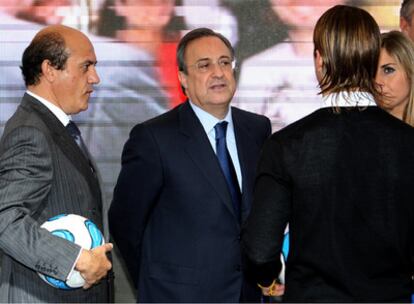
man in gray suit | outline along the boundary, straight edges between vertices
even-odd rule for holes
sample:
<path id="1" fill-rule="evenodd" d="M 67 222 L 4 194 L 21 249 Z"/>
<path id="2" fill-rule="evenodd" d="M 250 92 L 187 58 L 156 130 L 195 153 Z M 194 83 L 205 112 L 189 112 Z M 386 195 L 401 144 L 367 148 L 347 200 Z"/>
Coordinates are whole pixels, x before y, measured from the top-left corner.
<path id="1" fill-rule="evenodd" d="M 88 101 L 93 89 L 93 85 L 100 81 L 95 69 L 96 58 L 92 44 L 86 36 L 79 31 L 60 25 L 45 28 L 38 33 L 23 54 L 22 70 L 27 90 L 18 109 L 7 123 L 0 144 L 0 249 L 4 252 L 0 276 L 0 302 L 110 302 L 110 279 L 103 279 L 111 268 L 111 264 L 106 255 L 112 248 L 112 244 L 108 243 L 91 250 L 86 250 L 75 244 L 55 236 L 39 226 L 47 219 L 60 213 L 74 213 L 89 218 L 103 230 L 103 216 L 101 194 L 95 168 L 76 126 L 70 120 L 72 115 L 88 109 Z M 56 289 L 43 282 L 36 271 L 60 280 L 66 280 L 73 270 L 78 270 L 86 281 L 83 289 L 67 290 Z"/>

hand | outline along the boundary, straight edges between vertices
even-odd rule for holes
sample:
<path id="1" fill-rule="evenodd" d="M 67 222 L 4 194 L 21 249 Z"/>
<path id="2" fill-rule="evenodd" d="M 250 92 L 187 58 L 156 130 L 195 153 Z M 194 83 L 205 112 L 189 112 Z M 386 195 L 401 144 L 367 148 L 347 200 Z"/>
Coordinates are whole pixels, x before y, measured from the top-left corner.
<path id="1" fill-rule="evenodd" d="M 107 272 L 113 267 L 106 255 L 107 252 L 111 251 L 113 247 L 113 243 L 108 243 L 90 250 L 81 249 L 83 250 L 74 268 L 79 271 L 81 275 L 85 280 L 84 289 L 88 289 L 93 285 L 99 282 L 102 278 L 106 276 Z"/>
<path id="2" fill-rule="evenodd" d="M 266 287 L 259 284 L 258 285 L 260 288 L 264 296 L 282 296 L 284 293 L 285 286 L 286 285 L 277 283 L 275 279 L 270 286 Z"/>

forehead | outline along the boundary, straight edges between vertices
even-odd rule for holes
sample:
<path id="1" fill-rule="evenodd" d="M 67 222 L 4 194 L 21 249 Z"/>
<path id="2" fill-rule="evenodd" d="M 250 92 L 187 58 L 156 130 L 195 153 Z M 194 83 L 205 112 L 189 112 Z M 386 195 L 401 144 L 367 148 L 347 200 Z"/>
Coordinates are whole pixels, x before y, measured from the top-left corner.
<path id="1" fill-rule="evenodd" d="M 213 59 L 219 58 L 225 56 L 231 57 L 231 52 L 222 40 L 217 37 L 213 36 L 206 36 L 208 37 L 203 37 L 190 42 L 186 48 L 185 57 L 186 61 L 189 62 L 196 61 L 202 59 Z"/>
<path id="2" fill-rule="evenodd" d="M 76 59 L 81 61 L 86 60 L 96 61 L 96 57 L 93 46 L 89 39 L 85 36 L 80 34 L 76 35 L 72 35 L 67 37 L 65 37 L 65 42 L 66 46 L 70 53 L 70 54 L 69 58 Z"/>
<path id="3" fill-rule="evenodd" d="M 389 53 L 388 52 L 385 48 L 381 48 L 380 57 L 380 61 L 382 64 L 387 63 L 398 63 L 398 62 L 394 56 Z"/>

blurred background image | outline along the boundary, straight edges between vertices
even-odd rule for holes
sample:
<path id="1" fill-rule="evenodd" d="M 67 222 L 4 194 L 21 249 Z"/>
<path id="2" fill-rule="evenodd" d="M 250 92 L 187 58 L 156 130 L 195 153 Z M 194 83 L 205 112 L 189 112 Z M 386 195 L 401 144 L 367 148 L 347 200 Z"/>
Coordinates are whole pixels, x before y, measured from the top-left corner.
<path id="1" fill-rule="evenodd" d="M 312 33 L 316 21 L 325 10 L 336 4 L 349 4 L 361 7 L 371 12 L 383 31 L 399 30 L 400 0 L 192 0 L 0 0 L 0 134 L 2 134 L 6 121 L 14 112 L 20 102 L 25 90 L 23 79 L 19 67 L 22 53 L 38 30 L 49 24 L 64 24 L 81 30 L 89 36 L 94 46 L 98 61 L 97 69 L 101 80 L 92 96 L 88 110 L 73 117 L 80 127 L 84 139 L 98 165 L 103 181 L 103 191 L 108 204 L 111 200 L 113 189 L 121 167 L 120 162 L 122 149 L 132 127 L 136 124 L 158 115 L 185 101 L 185 97 L 181 91 L 177 76 L 176 49 L 179 40 L 187 31 L 199 27 L 208 27 L 225 35 L 232 43 L 236 51 L 236 77 L 239 85 L 232 105 L 268 116 L 272 122 L 274 132 L 319 108 L 321 101 L 314 72 Z M 135 290 L 129 283 L 119 258 L 115 257 L 114 265 L 117 302 L 135 302 Z"/>

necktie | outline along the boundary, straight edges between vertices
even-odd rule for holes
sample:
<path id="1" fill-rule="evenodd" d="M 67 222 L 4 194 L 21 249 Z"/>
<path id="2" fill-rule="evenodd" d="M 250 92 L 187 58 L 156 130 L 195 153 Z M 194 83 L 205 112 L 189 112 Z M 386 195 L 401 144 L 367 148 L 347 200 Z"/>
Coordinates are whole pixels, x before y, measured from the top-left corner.
<path id="1" fill-rule="evenodd" d="M 67 124 L 66 128 L 69 133 L 73 138 L 88 161 L 90 165 L 89 153 L 88 153 L 86 145 L 85 145 L 81 136 L 81 133 L 77 126 L 73 121 L 69 121 L 68 126 Z"/>
<path id="2" fill-rule="evenodd" d="M 214 128 L 215 129 L 216 149 L 216 153 L 221 167 L 227 183 L 229 191 L 231 195 L 233 205 L 235 212 L 238 217 L 239 221 L 241 220 L 241 194 L 234 166 L 227 148 L 226 139 L 227 122 L 225 121 L 216 124 Z"/>

